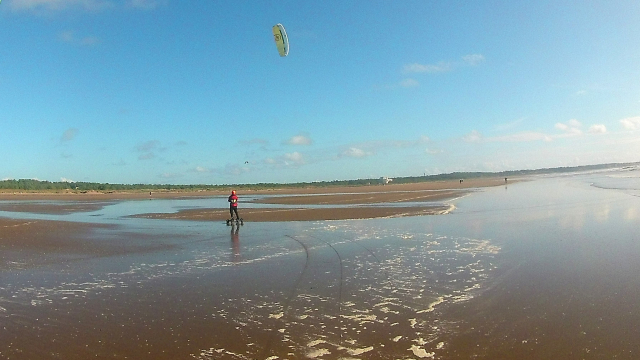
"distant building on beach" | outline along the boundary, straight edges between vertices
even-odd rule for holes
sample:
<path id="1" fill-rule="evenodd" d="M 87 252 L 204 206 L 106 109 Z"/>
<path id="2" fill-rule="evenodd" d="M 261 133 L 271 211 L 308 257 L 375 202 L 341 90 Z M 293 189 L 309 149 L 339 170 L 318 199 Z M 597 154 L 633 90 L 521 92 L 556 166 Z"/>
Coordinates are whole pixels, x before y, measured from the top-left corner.
<path id="1" fill-rule="evenodd" d="M 381 177 L 380 179 L 380 183 L 384 185 L 388 184 L 389 183 L 394 180 L 391 178 L 385 177 Z"/>

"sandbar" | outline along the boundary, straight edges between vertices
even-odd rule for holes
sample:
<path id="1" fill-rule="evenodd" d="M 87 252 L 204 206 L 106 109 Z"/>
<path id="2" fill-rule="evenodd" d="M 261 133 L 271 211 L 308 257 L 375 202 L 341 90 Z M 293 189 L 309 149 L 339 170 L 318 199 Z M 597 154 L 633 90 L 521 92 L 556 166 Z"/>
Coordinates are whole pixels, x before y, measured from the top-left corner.
<path id="1" fill-rule="evenodd" d="M 264 194 L 279 195 L 253 201 L 259 203 L 293 206 L 278 208 L 239 208 L 240 216 L 246 221 L 258 222 L 342 220 L 446 214 L 455 208 L 453 206 L 442 202 L 467 195 L 475 188 L 503 185 L 505 179 L 472 179 L 464 182 L 456 181 L 428 182 L 424 183 L 362 186 L 352 187 L 335 187 L 273 190 L 268 192 L 250 191 L 244 194 Z M 227 208 L 180 209 L 177 213 L 151 213 L 136 215 L 136 217 L 158 219 L 170 219 L 200 221 L 222 221 L 230 216 Z M 409 206 L 399 206 L 395 203 L 413 203 Z M 321 205 L 330 207 L 307 207 L 310 205 Z M 243 193 L 238 192 L 242 202 Z"/>

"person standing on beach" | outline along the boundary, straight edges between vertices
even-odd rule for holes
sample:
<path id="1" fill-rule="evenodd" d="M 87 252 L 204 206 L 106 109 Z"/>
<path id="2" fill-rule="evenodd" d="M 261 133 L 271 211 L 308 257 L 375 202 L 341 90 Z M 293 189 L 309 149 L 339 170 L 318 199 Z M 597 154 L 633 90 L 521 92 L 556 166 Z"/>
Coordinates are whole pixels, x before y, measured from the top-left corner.
<path id="1" fill-rule="evenodd" d="M 238 197 L 235 190 L 233 190 L 228 198 L 228 202 L 230 203 L 230 216 L 232 221 L 234 217 L 235 212 L 236 220 L 240 220 L 237 209 L 238 203 Z"/>

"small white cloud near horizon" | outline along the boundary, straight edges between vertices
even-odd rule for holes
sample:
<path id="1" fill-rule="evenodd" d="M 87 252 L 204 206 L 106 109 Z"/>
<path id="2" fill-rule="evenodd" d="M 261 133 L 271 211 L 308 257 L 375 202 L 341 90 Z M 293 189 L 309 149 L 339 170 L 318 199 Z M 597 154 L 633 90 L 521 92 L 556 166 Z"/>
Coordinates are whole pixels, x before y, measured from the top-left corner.
<path id="1" fill-rule="evenodd" d="M 640 129 L 640 116 L 635 116 L 637 117 L 632 117 L 621 119 L 620 122 L 625 130 L 635 130 Z"/>
<path id="2" fill-rule="evenodd" d="M 305 163 L 304 158 L 302 154 L 298 152 L 295 152 L 291 153 L 286 153 L 284 156 L 286 166 L 287 165 L 291 165 L 290 163 L 294 164 L 295 165 L 301 165 Z"/>
<path id="3" fill-rule="evenodd" d="M 211 171 L 207 169 L 207 168 L 199 166 L 198 166 L 194 168 L 195 172 L 202 173 L 206 173 Z"/>
<path id="4" fill-rule="evenodd" d="M 61 177 L 60 181 L 63 182 L 71 183 L 75 183 L 75 181 L 67 178 L 65 177 Z"/>
<path id="5" fill-rule="evenodd" d="M 291 145 L 301 145 L 305 146 L 310 145 L 314 142 L 308 136 L 304 135 L 296 135 L 286 141 L 286 144 Z"/>
<path id="6" fill-rule="evenodd" d="M 588 131 L 588 132 L 592 134 L 603 134 L 607 132 L 606 126 L 603 124 L 595 124 L 591 126 L 590 127 Z"/>
<path id="7" fill-rule="evenodd" d="M 359 148 L 354 147 L 350 147 L 350 148 L 344 151 L 338 156 L 343 157 L 361 158 L 373 155 L 373 153 L 365 151 Z"/>
<path id="8" fill-rule="evenodd" d="M 535 132 L 521 132 L 519 133 L 491 138 L 486 141 L 503 142 L 522 142 L 541 141 L 548 142 L 552 141 L 552 137 L 543 133 Z"/>
<path id="9" fill-rule="evenodd" d="M 468 134 L 466 135 L 462 138 L 464 142 L 478 143 L 482 141 L 482 134 L 475 130 L 473 130 Z"/>
<path id="10" fill-rule="evenodd" d="M 582 133 L 581 129 L 579 128 L 583 125 L 576 119 L 571 119 L 566 123 L 556 123 L 554 126 L 555 128 L 560 130 L 564 132 L 569 135 L 581 135 Z"/>

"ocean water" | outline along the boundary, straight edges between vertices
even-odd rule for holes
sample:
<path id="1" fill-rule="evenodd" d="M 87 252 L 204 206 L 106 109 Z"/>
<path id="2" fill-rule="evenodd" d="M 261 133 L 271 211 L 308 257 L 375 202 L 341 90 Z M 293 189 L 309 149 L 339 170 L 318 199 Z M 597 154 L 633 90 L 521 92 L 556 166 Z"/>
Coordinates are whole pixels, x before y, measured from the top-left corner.
<path id="1" fill-rule="evenodd" d="M 172 212 L 182 208 L 226 207 L 225 199 L 129 201 L 108 205 L 97 211 L 60 215 L 0 212 L 0 216 L 109 224 L 90 233 L 91 242 L 121 242 L 126 251 L 112 256 L 88 256 L 64 254 L 37 266 L 26 266 L 18 261 L 3 264 L 0 285 L 0 358 L 13 359 L 53 358 L 212 359 L 550 359 L 633 359 L 640 355 L 640 304 L 640 280 L 636 279 L 640 269 L 640 172 L 636 168 L 612 171 L 547 177 L 481 190 L 454 202 L 456 209 L 448 215 L 341 221 L 250 223 L 238 228 L 221 223 L 130 218 L 137 213 Z"/>

